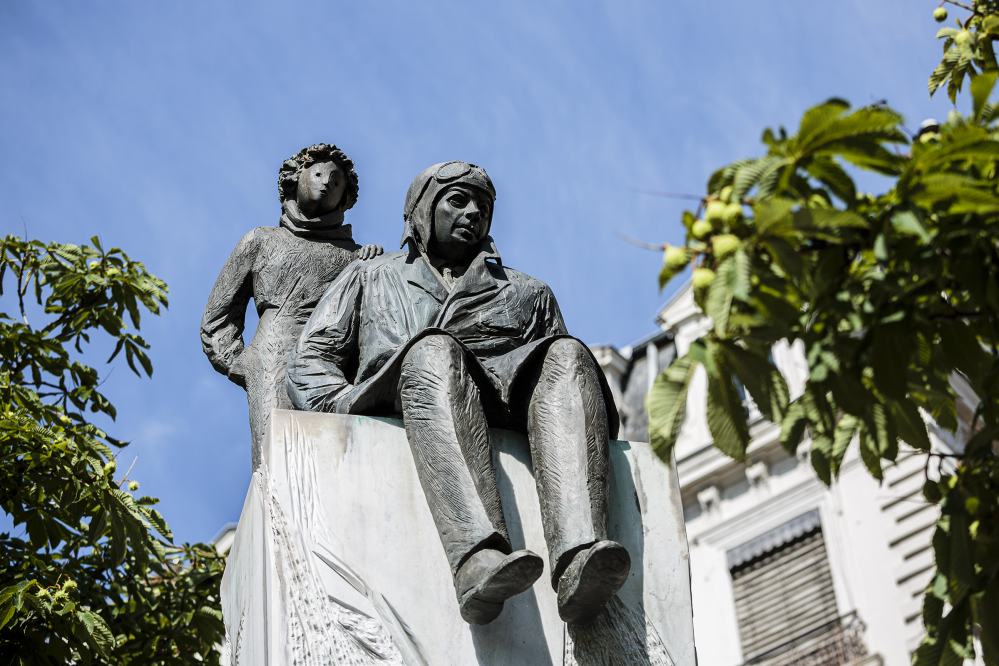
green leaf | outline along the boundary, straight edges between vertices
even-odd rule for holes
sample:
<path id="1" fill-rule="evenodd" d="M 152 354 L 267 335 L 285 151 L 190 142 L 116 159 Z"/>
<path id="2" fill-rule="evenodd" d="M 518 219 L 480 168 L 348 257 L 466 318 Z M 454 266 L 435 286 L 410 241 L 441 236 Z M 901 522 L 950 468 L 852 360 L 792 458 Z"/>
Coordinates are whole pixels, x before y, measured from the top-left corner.
<path id="1" fill-rule="evenodd" d="M 11 605 L 0 607 L 0 629 L 3 629 L 11 619 L 15 613 L 15 609 L 12 603 Z"/>
<path id="2" fill-rule="evenodd" d="M 959 595 L 952 600 L 956 603 L 961 600 L 969 587 L 976 584 L 972 551 L 974 547 L 968 532 L 968 515 L 961 510 L 950 515 L 950 531 L 949 535 L 950 547 L 950 573 L 952 588 L 955 581 L 962 585 Z"/>
<path id="3" fill-rule="evenodd" d="M 683 421 L 687 398 L 687 393 L 692 376 L 697 364 L 689 354 L 675 361 L 657 377 L 646 399 L 646 406 L 649 417 L 649 438 L 654 451 L 662 460 L 669 462 Z"/>
<path id="4" fill-rule="evenodd" d="M 806 428 L 808 424 L 804 406 L 804 401 L 799 397 L 790 404 L 784 416 L 782 423 L 780 442 L 782 446 L 789 455 L 795 455 L 798 447 L 803 437 Z"/>
<path id="5" fill-rule="evenodd" d="M 970 87 L 972 96 L 973 108 L 973 117 L 977 123 L 981 121 L 986 102 L 991 94 L 996 82 L 997 72 L 993 71 L 991 72 L 984 72 L 973 79 Z"/>
<path id="6" fill-rule="evenodd" d="M 922 615 L 924 627 L 930 632 L 935 632 L 942 618 L 944 607 L 944 601 L 934 594 L 931 587 L 924 593 L 923 602 Z M 937 571 L 935 577 L 941 577 L 940 571 Z"/>
<path id="7" fill-rule="evenodd" d="M 967 603 L 962 603 L 950 611 L 939 623 L 938 630 L 935 635 L 927 635 L 914 654 L 913 666 L 961 666 L 966 659 L 961 653 L 967 651 L 968 647 L 972 644 L 970 627 L 967 622 Z"/>
<path id="8" fill-rule="evenodd" d="M 787 385 L 782 375 L 769 358 L 745 349 L 735 343 L 722 343 L 718 346 L 726 355 L 728 364 L 741 385 L 745 387 L 765 418 L 775 423 L 781 422 L 788 408 L 789 396 Z"/>
<path id="9" fill-rule="evenodd" d="M 981 628 L 979 636 L 981 642 L 984 662 L 991 665 L 999 664 L 999 575 L 993 573 L 989 578 L 984 592 L 980 598 L 976 600 L 974 605 L 975 619 Z"/>
<path id="10" fill-rule="evenodd" d="M 792 210 L 798 202 L 790 199 L 782 198 L 776 198 L 758 202 L 754 207 L 755 216 L 754 220 L 757 231 L 760 235 L 765 234 L 768 229 L 775 224 L 782 221 L 789 216 Z"/>
<path id="11" fill-rule="evenodd" d="M 732 257 L 730 266 L 725 272 L 725 277 L 728 290 L 734 298 L 747 302 L 749 301 L 751 285 L 750 280 L 750 262 L 749 257 L 743 248 L 739 248 Z"/>
<path id="12" fill-rule="evenodd" d="M 839 199 L 847 204 L 852 204 L 856 198 L 856 188 L 854 182 L 842 167 L 832 159 L 818 156 L 807 165 L 806 170 L 810 176 L 818 180 L 824 185 Z"/>
<path id="13" fill-rule="evenodd" d="M 845 414 L 840 419 L 835 428 L 830 454 L 830 464 L 832 476 L 837 476 L 841 467 L 846 452 L 854 436 L 857 432 L 860 426 L 860 420 L 852 414 Z"/>
<path id="14" fill-rule="evenodd" d="M 999 422 L 986 425 L 973 436 L 969 440 L 965 446 L 964 455 L 970 458 L 977 457 L 983 454 L 988 454 L 999 432 Z"/>
<path id="15" fill-rule="evenodd" d="M 820 480 L 828 486 L 831 484 L 833 470 L 831 458 L 834 442 L 833 438 L 826 434 L 819 432 L 813 432 L 813 437 L 810 455 L 813 468 Z"/>
<path id="16" fill-rule="evenodd" d="M 902 324 L 881 325 L 874 330 L 870 361 L 877 387 L 884 394 L 897 399 L 904 399 L 907 391 L 907 371 L 914 346 L 910 330 Z"/>
<path id="17" fill-rule="evenodd" d="M 116 640 L 110 629 L 101 616 L 93 613 L 93 626 L 92 635 L 100 653 L 105 656 L 109 655 L 116 645 Z"/>
<path id="18" fill-rule="evenodd" d="M 883 472 L 881 464 L 881 457 L 876 438 L 872 436 L 870 430 L 866 427 L 862 425 L 860 429 L 860 450 L 862 459 L 871 474 L 879 481 L 883 481 Z"/>
<path id="19" fill-rule="evenodd" d="M 941 62 L 934 70 L 929 79 L 928 86 L 931 97 L 939 87 L 949 80 L 961 59 L 961 55 L 958 49 L 951 49 L 945 53 Z"/>
<path id="20" fill-rule="evenodd" d="M 712 318 L 715 333 L 720 337 L 727 337 L 728 321 L 733 295 L 728 286 L 729 278 L 727 273 L 735 267 L 733 258 L 727 258 L 720 266 L 711 285 L 706 302 L 706 314 Z"/>
<path id="21" fill-rule="evenodd" d="M 744 403 L 735 386 L 727 360 L 720 346 L 708 348 L 714 364 L 704 366 L 708 369 L 707 393 L 707 418 L 709 429 L 713 437 L 715 446 L 737 461 L 744 461 L 746 449 L 749 443 L 749 434 Z"/>
<path id="22" fill-rule="evenodd" d="M 154 528 L 165 538 L 171 541 L 173 540 L 173 535 L 167 523 L 159 511 L 149 508 L 143 508 L 142 513 Z"/>
<path id="23" fill-rule="evenodd" d="M 850 108 L 850 104 L 841 98 L 832 98 L 821 104 L 811 108 L 805 112 L 800 123 L 797 136 L 800 141 L 807 141 L 818 135 L 841 117 Z"/>
<path id="24" fill-rule="evenodd" d="M 911 446 L 922 451 L 929 452 L 931 448 L 931 444 L 925 423 L 919 413 L 918 408 L 913 402 L 907 399 L 901 400 L 888 400 L 887 402 L 899 437 Z"/>
<path id="25" fill-rule="evenodd" d="M 739 167 L 735 173 L 732 185 L 733 189 L 732 196 L 734 200 L 742 200 L 750 190 L 761 182 L 778 177 L 783 169 L 787 168 L 790 163 L 788 158 L 777 155 L 769 155 L 759 159 L 750 161 Z"/>
<path id="26" fill-rule="evenodd" d="M 846 228 L 865 229 L 869 227 L 869 221 L 854 213 L 835 209 L 813 208 L 803 208 L 793 215 L 795 228 L 802 229 L 825 229 Z"/>
<path id="27" fill-rule="evenodd" d="M 896 231 L 900 233 L 915 236 L 919 238 L 922 243 L 930 243 L 931 237 L 927 231 L 925 226 L 916 214 L 910 210 L 898 211 L 892 218 L 892 224 Z"/>
<path id="28" fill-rule="evenodd" d="M 949 361 L 963 374 L 969 379 L 976 391 L 980 391 L 986 372 L 992 365 L 992 358 L 983 348 L 974 330 L 967 324 L 957 321 L 942 323 L 937 327 L 941 338 L 941 349 Z"/>

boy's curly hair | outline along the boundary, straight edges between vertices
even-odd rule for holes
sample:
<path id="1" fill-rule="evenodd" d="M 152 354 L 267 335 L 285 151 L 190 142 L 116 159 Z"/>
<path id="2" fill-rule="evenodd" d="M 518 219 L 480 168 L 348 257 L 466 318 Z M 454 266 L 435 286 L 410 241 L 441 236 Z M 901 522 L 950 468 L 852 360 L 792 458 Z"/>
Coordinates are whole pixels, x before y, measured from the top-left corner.
<path id="1" fill-rule="evenodd" d="M 330 160 L 334 161 L 346 174 L 347 179 L 345 189 L 336 210 L 345 211 L 349 209 L 356 203 L 358 195 L 358 178 L 354 168 L 354 163 L 339 149 L 335 145 L 321 143 L 303 149 L 283 163 L 279 171 L 278 185 L 280 202 L 296 198 L 297 188 L 300 172 L 315 162 Z"/>

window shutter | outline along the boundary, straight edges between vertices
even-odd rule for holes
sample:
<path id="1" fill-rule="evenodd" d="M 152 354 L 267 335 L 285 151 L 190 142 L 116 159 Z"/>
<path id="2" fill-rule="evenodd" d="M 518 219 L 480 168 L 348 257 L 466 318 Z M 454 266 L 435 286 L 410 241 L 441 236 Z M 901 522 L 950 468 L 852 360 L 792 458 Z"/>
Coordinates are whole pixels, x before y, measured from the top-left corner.
<path id="1" fill-rule="evenodd" d="M 748 662 L 807 633 L 837 620 L 838 614 L 830 568 L 817 511 L 800 517 L 730 552 L 729 557 L 736 607 L 744 658 Z M 767 546 L 766 552 L 756 552 Z"/>

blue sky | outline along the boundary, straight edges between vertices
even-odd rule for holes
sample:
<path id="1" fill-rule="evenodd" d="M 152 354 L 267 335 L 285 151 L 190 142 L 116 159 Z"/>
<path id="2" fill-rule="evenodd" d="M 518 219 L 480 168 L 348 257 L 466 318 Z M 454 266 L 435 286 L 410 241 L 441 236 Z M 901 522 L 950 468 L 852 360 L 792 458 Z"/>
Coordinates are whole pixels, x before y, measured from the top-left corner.
<path id="1" fill-rule="evenodd" d="M 759 138 L 764 126 L 795 125 L 803 110 L 834 95 L 862 105 L 886 98 L 915 128 L 926 116 L 946 117 L 947 98 L 928 99 L 925 80 L 940 58 L 931 1 L 898 0 L 650 2 L 613 1 L 481 2 L 173 2 L 4 2 L 0 12 L 0 232 L 80 244 L 99 233 L 105 244 L 121 247 L 170 284 L 170 308 L 159 318 L 145 317 L 141 332 L 152 345 L 155 378 L 139 381 L 120 360 L 103 388 L 120 412 L 111 434 L 134 442 L 119 458 L 148 493 L 163 499 L 162 509 L 180 540 L 205 540 L 239 515 L 251 471 L 245 394 L 211 369 L 199 346 L 198 325 L 208 294 L 224 260 L 243 233 L 279 219 L 276 178 L 281 161 L 312 142 L 335 142 L 355 161 L 360 180 L 360 201 L 347 215 L 357 241 L 397 248 L 405 190 L 420 169 L 456 158 L 485 166 L 499 190 L 492 232 L 506 263 L 551 284 L 571 332 L 590 344 L 625 345 L 652 331 L 654 314 L 676 285 L 657 292 L 658 254 L 626 245 L 614 232 L 657 242 L 681 242 L 684 202 L 638 194 L 634 187 L 700 194 L 711 171 L 736 159 L 761 153 Z M 5 295 L 0 310 L 16 309 Z"/>

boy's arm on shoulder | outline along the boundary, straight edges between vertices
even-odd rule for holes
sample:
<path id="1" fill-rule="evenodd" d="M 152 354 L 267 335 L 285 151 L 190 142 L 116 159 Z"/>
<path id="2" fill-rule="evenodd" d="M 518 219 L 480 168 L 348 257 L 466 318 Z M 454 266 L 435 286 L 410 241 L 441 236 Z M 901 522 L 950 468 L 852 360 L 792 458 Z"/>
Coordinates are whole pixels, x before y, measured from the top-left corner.
<path id="1" fill-rule="evenodd" d="M 242 373 L 233 371 L 235 362 L 243 350 L 242 333 L 244 329 L 245 313 L 249 301 L 253 296 L 252 273 L 253 265 L 261 244 L 266 238 L 268 228 L 262 227 L 251 231 L 243 236 L 224 264 L 209 297 L 201 324 L 201 336 L 203 349 L 215 369 L 240 385 L 245 385 Z"/>

